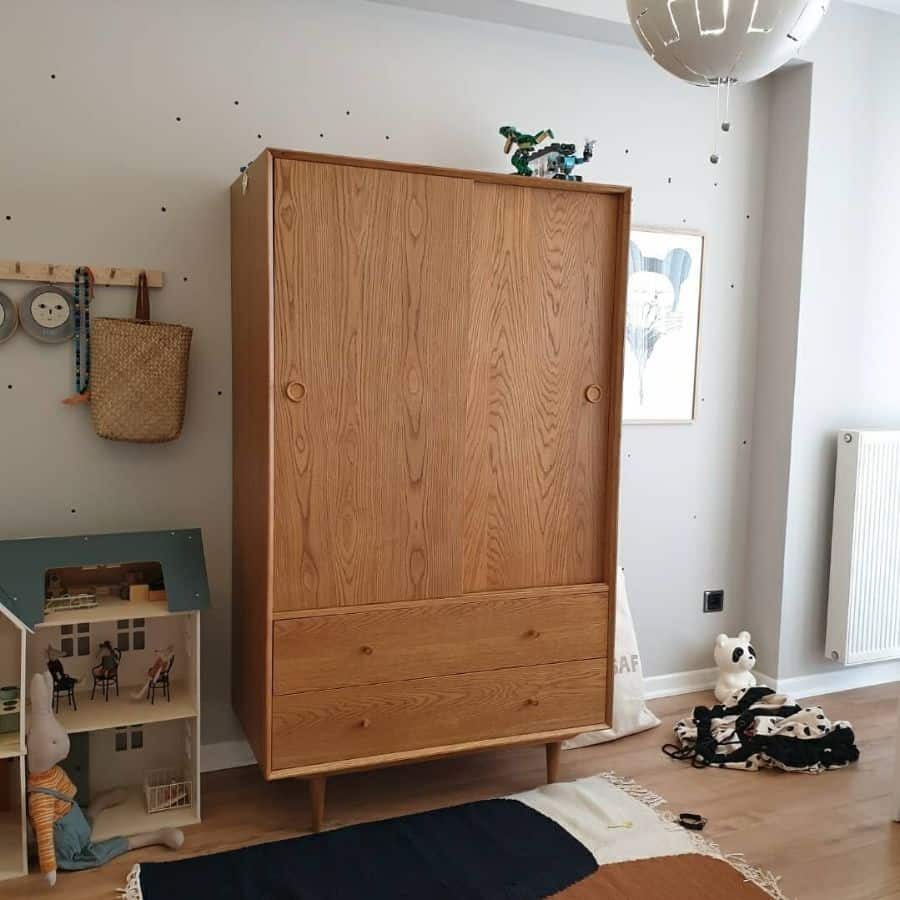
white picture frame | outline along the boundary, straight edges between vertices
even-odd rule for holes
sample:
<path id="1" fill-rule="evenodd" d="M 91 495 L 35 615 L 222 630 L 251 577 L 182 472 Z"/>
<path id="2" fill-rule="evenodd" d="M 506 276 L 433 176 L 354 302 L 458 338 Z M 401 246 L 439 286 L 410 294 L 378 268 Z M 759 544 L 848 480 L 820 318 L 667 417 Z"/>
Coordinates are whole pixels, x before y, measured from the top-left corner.
<path id="1" fill-rule="evenodd" d="M 687 229 L 634 226 L 630 236 L 629 271 L 623 382 L 623 424 L 691 424 L 695 419 L 705 237 L 703 233 Z"/>

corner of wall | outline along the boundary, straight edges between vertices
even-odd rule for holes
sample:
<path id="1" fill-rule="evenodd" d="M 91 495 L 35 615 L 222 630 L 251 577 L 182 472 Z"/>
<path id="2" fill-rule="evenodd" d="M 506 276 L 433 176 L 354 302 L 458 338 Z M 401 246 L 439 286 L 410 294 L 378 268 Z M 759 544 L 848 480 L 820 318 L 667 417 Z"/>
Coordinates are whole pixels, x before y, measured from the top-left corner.
<path id="1" fill-rule="evenodd" d="M 811 95 L 811 64 L 790 66 L 772 75 L 764 223 L 758 310 L 749 539 L 747 559 L 747 624 L 753 635 L 762 668 L 777 678 L 779 671 L 782 609 L 792 431 L 793 426 L 804 232 Z"/>

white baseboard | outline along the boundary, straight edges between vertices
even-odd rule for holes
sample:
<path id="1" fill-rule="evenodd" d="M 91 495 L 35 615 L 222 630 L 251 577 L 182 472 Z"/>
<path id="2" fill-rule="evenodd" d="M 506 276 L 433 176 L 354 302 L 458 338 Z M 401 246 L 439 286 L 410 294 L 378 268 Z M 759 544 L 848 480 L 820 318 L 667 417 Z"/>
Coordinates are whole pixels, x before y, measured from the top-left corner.
<path id="1" fill-rule="evenodd" d="M 900 659 L 886 662 L 849 667 L 843 666 L 821 673 L 777 679 L 761 672 L 755 672 L 758 683 L 795 698 L 801 699 L 883 684 L 900 680 Z M 713 689 L 717 678 L 717 668 L 708 668 L 648 677 L 644 679 L 646 699 L 653 699 Z"/>
<path id="2" fill-rule="evenodd" d="M 254 754 L 246 740 L 234 740 L 201 745 L 201 772 L 205 773 L 246 766 L 255 766 L 257 762 Z"/>
<path id="3" fill-rule="evenodd" d="M 706 669 L 702 669 L 645 677 L 644 682 L 646 699 L 653 699 L 706 690 L 710 690 L 714 687 L 718 673 L 718 668 L 713 667 Z"/>
<path id="4" fill-rule="evenodd" d="M 891 661 L 855 666 L 841 666 L 829 671 L 814 674 L 778 679 L 768 679 L 764 682 L 779 692 L 798 698 L 805 698 L 900 681 L 900 659 Z"/>

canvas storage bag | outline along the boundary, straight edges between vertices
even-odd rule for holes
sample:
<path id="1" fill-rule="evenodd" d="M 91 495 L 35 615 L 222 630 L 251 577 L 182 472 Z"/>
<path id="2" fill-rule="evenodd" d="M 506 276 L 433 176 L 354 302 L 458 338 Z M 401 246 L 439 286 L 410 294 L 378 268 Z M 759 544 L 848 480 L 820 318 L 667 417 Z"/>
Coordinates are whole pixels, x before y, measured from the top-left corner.
<path id="1" fill-rule="evenodd" d="M 183 325 L 150 322 L 149 290 L 145 273 L 139 276 L 135 319 L 99 318 L 94 320 L 91 333 L 91 367 L 90 380 L 92 421 L 97 434 L 106 439 L 144 443 L 160 443 L 176 439 L 181 433 L 184 416 L 192 329 Z"/>
<path id="2" fill-rule="evenodd" d="M 619 569 L 617 575 L 616 600 L 615 651 L 614 669 L 615 673 L 612 727 L 605 730 L 581 734 L 563 744 L 563 749 L 573 749 L 614 740 L 627 735 L 660 725 L 660 720 L 650 711 L 645 702 L 643 676 L 636 636 L 627 596 L 624 570 Z"/>

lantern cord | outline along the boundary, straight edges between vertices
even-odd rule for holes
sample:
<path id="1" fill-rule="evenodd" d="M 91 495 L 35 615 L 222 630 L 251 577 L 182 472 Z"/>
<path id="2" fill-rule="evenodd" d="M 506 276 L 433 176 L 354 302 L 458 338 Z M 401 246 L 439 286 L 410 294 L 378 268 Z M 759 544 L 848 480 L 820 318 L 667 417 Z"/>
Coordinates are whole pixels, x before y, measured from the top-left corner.
<path id="1" fill-rule="evenodd" d="M 720 118 L 719 114 L 720 110 L 721 81 L 717 79 L 716 84 L 715 113 L 715 122 L 712 153 L 709 158 L 711 164 L 716 165 L 719 161 L 719 156 L 717 151 L 718 145 L 718 139 L 719 129 L 718 125 Z"/>

